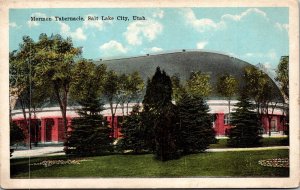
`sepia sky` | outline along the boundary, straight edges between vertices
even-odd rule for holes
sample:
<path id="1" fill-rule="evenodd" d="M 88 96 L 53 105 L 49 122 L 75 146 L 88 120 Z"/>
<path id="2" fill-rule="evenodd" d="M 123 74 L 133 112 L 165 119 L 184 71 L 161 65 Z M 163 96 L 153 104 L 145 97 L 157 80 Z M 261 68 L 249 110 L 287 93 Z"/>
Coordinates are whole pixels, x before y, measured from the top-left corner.
<path id="1" fill-rule="evenodd" d="M 87 9 L 11 9 L 9 16 L 9 33 L 10 51 L 18 49 L 18 44 L 22 43 L 22 36 L 27 35 L 36 40 L 41 33 L 52 34 L 60 34 L 64 37 L 71 37 L 76 47 L 83 47 L 83 57 L 89 59 L 93 59 L 117 57 L 125 57 L 167 52 L 184 49 L 197 49 L 225 53 L 243 60 L 255 65 L 261 63 L 273 73 L 281 56 L 289 53 L 288 30 L 289 26 L 288 17 L 288 8 L 264 8 L 266 7 L 252 8 L 245 7 L 243 8 L 151 8 L 125 9 L 126 8 Z M 79 17 L 83 17 L 84 21 L 56 21 L 54 17 Z M 52 18 L 52 21 L 31 21 L 31 17 L 42 18 Z M 146 20 L 133 20 L 133 16 L 144 17 Z M 113 17 L 113 20 L 102 20 L 102 18 Z M 98 17 L 98 20 L 88 20 L 89 15 L 91 19 Z"/>

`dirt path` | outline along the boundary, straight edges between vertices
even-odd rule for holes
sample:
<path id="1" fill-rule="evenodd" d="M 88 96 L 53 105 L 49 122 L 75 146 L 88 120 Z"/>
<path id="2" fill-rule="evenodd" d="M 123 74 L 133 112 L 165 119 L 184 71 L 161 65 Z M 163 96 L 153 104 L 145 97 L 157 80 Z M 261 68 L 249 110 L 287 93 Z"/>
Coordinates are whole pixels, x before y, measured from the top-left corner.
<path id="1" fill-rule="evenodd" d="M 35 157 L 45 156 L 56 155 L 64 155 L 63 146 L 57 146 L 53 147 L 34 147 L 30 150 L 27 149 L 15 150 L 12 155 L 14 155 L 10 158 L 18 158 Z"/>

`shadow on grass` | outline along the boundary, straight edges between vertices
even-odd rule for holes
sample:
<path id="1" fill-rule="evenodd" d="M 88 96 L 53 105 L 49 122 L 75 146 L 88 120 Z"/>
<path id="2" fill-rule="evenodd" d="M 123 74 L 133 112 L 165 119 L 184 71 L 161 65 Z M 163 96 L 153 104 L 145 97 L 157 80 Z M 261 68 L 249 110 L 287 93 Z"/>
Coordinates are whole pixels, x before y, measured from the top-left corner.
<path id="1" fill-rule="evenodd" d="M 46 157 L 30 158 L 16 158 L 10 159 L 10 174 L 11 178 L 20 174 L 27 173 L 28 173 L 28 177 L 29 179 L 30 177 L 30 172 L 31 172 L 44 169 L 44 166 L 36 165 L 32 165 L 30 164 L 41 162 L 48 160 L 65 160 L 69 159 L 65 156 L 50 156 Z M 21 177 L 23 178 L 27 178 L 27 177 Z"/>
<path id="2" fill-rule="evenodd" d="M 261 140 L 262 145 L 256 147 L 263 147 L 280 146 L 288 146 L 289 144 L 289 138 L 287 137 L 266 137 Z M 213 144 L 210 144 L 209 148 L 230 148 L 227 143 L 227 139 L 218 139 L 218 142 Z"/>

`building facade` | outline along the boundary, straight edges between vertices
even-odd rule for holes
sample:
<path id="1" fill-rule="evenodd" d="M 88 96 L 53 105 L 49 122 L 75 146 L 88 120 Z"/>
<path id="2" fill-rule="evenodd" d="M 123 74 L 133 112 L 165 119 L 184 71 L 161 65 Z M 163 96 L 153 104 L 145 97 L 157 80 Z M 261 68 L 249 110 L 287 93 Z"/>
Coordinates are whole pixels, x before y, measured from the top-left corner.
<path id="1" fill-rule="evenodd" d="M 130 74 L 135 71 L 139 73 L 146 84 L 147 79 L 152 77 L 157 67 L 159 67 L 163 70 L 170 76 L 179 74 L 181 82 L 185 82 L 189 77 L 192 72 L 199 71 L 210 75 L 211 86 L 215 86 L 219 76 L 225 73 L 232 75 L 240 82 L 240 88 L 243 84 L 243 78 L 244 68 L 251 65 L 246 62 L 225 54 L 220 53 L 195 50 L 189 51 L 184 50 L 178 52 L 164 53 L 134 57 L 106 60 L 102 59 L 93 62 L 96 64 L 103 64 L 107 66 L 108 70 L 113 70 L 120 74 Z M 68 125 L 68 129 L 64 129 L 61 114 L 59 107 L 46 107 L 34 113 L 31 121 L 31 128 L 26 130 L 25 123 L 23 115 L 22 111 L 14 108 L 11 113 L 13 119 L 23 130 L 26 136 L 28 142 L 30 132 L 31 142 L 54 143 L 63 142 L 66 130 L 71 131 L 71 122 L 72 118 L 77 117 L 76 107 L 69 107 L 67 111 Z M 212 124 L 217 136 L 221 137 L 226 136 L 230 127 L 228 104 L 226 100 L 220 99 L 216 93 L 207 98 L 207 103 L 209 106 L 212 117 Z M 262 133 L 266 135 L 270 134 L 274 136 L 279 135 L 284 135 L 286 129 L 285 120 L 284 107 L 278 104 L 277 108 L 269 111 L 270 115 L 270 127 L 266 114 L 261 117 L 262 129 Z M 115 119 L 113 121 L 111 115 L 108 105 L 105 105 L 102 114 L 111 126 L 114 121 L 114 127 L 112 136 L 117 139 L 123 135 L 120 133 L 121 127 L 120 121 L 123 117 L 121 109 L 117 110 Z M 276 84 L 270 78 L 268 82 L 275 87 L 275 96 L 279 98 L 279 102 L 284 102 L 283 98 Z M 236 100 L 232 100 L 230 113 L 234 112 Z M 135 104 L 129 104 L 130 109 Z"/>
<path id="2" fill-rule="evenodd" d="M 31 142 L 34 143 L 36 142 L 41 143 L 59 143 L 64 141 L 65 130 L 63 126 L 63 121 L 59 107 L 53 107 L 51 108 L 46 108 L 39 112 L 35 114 L 34 118 L 31 119 L 31 127 L 30 132 L 26 127 L 21 110 L 15 110 L 12 112 L 13 116 L 13 120 L 18 126 L 22 128 L 26 137 L 25 142 L 29 142 L 29 133 L 31 135 Z M 216 133 L 216 137 L 226 137 L 229 129 L 231 128 L 230 123 L 228 107 L 227 101 L 221 100 L 208 100 L 207 102 L 210 108 L 210 112 L 209 112 L 212 116 L 212 125 Z M 270 127 L 267 116 L 263 115 L 261 119 L 262 129 L 261 133 L 265 136 L 268 136 L 271 129 L 271 136 L 284 136 L 287 129 L 285 123 L 285 115 L 283 114 L 282 107 L 278 106 L 273 112 L 271 116 L 271 120 Z M 104 115 L 104 119 L 108 122 L 109 126 L 112 126 L 112 122 L 114 122 L 114 128 L 111 135 L 113 138 L 117 139 L 122 137 L 121 130 L 122 126 L 121 123 L 123 117 L 121 109 L 117 109 L 116 116 L 113 121 L 109 110 L 107 106 L 106 109 L 101 113 Z M 72 131 L 71 121 L 73 117 L 78 117 L 74 107 L 67 110 L 68 127 L 67 131 Z M 235 106 L 236 101 L 232 101 L 231 112 L 234 112 Z M 132 108 L 131 107 L 135 104 L 129 104 L 129 114 Z"/>

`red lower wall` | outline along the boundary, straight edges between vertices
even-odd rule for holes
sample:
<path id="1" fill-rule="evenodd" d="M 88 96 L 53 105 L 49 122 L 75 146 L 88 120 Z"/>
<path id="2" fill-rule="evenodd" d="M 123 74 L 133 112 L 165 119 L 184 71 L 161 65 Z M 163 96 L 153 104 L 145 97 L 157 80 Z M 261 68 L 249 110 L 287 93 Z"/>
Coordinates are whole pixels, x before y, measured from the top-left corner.
<path id="1" fill-rule="evenodd" d="M 48 118 L 34 119 L 31 120 L 31 143 L 38 142 L 43 142 L 41 143 L 50 142 L 63 142 L 65 135 L 65 130 L 63 124 L 62 118 L 58 117 L 46 117 Z M 230 129 L 230 125 L 224 125 L 224 113 L 219 113 L 215 115 L 215 120 L 213 123 L 213 127 L 216 133 L 216 136 L 226 136 L 227 130 Z M 122 137 L 120 124 L 124 117 L 115 117 L 113 122 L 111 116 L 105 117 L 110 127 L 114 121 L 114 127 L 111 134 L 113 138 L 118 138 Z M 276 125 L 271 132 L 277 132 L 282 133 L 286 130 L 284 127 L 284 122 L 285 122 L 283 117 L 279 115 L 273 115 L 271 119 L 273 125 Z M 26 123 L 25 123 L 24 119 L 14 119 L 13 121 L 23 130 L 26 138 L 25 141 L 27 144 L 29 141 L 29 131 L 26 127 Z M 261 120 L 263 127 L 263 133 L 268 135 L 269 131 L 269 124 L 267 116 L 263 116 Z M 68 127 L 67 131 L 72 131 L 71 126 L 71 117 L 68 117 Z"/>

